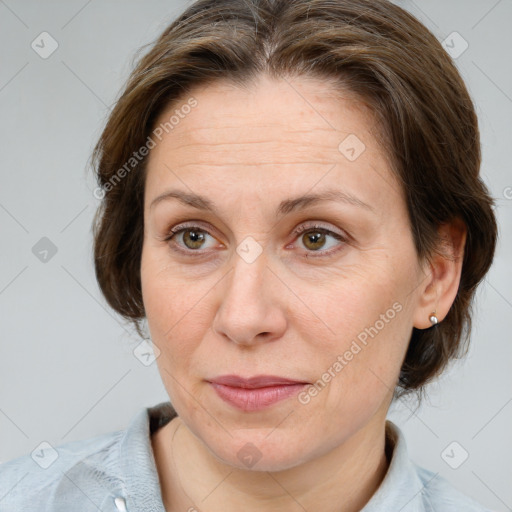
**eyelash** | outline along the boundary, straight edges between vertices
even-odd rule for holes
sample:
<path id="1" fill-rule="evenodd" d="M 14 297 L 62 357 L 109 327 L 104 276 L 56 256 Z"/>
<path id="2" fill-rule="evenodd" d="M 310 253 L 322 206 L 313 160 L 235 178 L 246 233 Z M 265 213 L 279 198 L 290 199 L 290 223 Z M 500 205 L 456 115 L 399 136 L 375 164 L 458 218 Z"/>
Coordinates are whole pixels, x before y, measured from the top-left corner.
<path id="1" fill-rule="evenodd" d="M 346 243 L 349 238 L 317 224 L 308 225 L 304 224 L 294 230 L 293 234 L 295 238 L 309 231 L 316 233 L 322 233 L 331 236 L 338 241 Z M 187 230 L 196 230 L 209 235 L 212 236 L 207 230 L 196 224 L 190 223 L 191 224 L 185 223 L 170 229 L 170 234 L 162 240 L 170 243 L 174 237 Z M 179 252 L 188 256 L 197 257 L 204 256 L 206 253 L 199 250 L 184 249 L 174 242 L 173 244 L 169 243 L 170 248 L 175 251 Z M 302 256 L 306 258 L 315 257 L 327 257 L 342 249 L 338 246 L 325 251 L 305 251 L 307 252 Z"/>

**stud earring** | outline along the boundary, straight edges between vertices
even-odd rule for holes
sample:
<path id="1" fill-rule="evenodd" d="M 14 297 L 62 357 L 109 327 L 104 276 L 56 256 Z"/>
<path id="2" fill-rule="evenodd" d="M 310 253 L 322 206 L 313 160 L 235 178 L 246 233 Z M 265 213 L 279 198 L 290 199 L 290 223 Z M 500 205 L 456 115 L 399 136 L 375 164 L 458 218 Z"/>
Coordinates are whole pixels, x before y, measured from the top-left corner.
<path id="1" fill-rule="evenodd" d="M 434 325 L 438 324 L 438 319 L 436 315 L 436 311 L 432 312 L 429 318 L 430 321 L 432 325 Z"/>

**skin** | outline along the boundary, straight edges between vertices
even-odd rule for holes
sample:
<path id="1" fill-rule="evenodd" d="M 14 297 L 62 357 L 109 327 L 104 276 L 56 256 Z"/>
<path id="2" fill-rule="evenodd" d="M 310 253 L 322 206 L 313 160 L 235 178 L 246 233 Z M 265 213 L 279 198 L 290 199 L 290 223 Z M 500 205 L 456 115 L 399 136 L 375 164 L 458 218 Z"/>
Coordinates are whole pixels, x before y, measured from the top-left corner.
<path id="1" fill-rule="evenodd" d="M 246 89 L 221 81 L 191 91 L 198 104 L 152 149 L 148 160 L 145 196 L 145 232 L 141 265 L 142 292 L 151 338 L 160 351 L 157 363 L 164 384 L 178 415 L 151 438 L 166 511 L 277 511 L 314 510 L 350 512 L 360 510 L 381 484 L 389 464 L 385 454 L 385 419 L 413 327 L 430 328 L 429 316 L 435 309 L 441 322 L 456 296 L 465 237 L 464 228 L 456 223 L 440 228 L 453 257 L 436 256 L 428 263 L 417 259 L 403 193 L 374 134 L 375 126 L 371 113 L 348 92 L 341 99 L 329 86 L 314 79 L 275 80 L 263 75 Z M 232 373 L 244 376 L 271 374 L 314 383 L 349 349 L 356 337 L 394 307 L 400 309 L 307 404 L 293 396 L 258 412 L 243 412 L 222 401 L 205 379 Z M 276 218 L 276 209 L 281 201 L 330 189 L 346 193 L 369 205 L 324 200 Z M 171 189 L 204 195 L 218 207 L 215 213 L 198 209 L 172 198 L 150 206 L 155 198 Z M 337 147 L 351 133 L 366 145 L 358 158 L 351 162 Z M 236 252 L 251 236 L 263 250 L 250 264 Z M 236 455 L 248 443 L 255 445 L 261 457 L 250 469 Z M 342 242 L 330 235 L 314 243 L 315 224 L 344 237 Z M 165 241 L 171 229 L 188 221 L 196 227 Z M 165 122 L 179 105 L 174 105 L 160 115 Z M 309 227 L 302 235 L 293 234 L 299 226 Z M 205 236 L 197 242 L 197 228 Z"/>

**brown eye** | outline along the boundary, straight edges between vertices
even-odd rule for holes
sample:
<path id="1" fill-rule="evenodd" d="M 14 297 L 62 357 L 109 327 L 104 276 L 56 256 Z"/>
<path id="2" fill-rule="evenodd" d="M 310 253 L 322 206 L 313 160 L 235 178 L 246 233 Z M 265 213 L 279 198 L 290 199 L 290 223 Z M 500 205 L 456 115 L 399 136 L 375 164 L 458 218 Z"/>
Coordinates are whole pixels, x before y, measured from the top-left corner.
<path id="1" fill-rule="evenodd" d="M 302 235 L 302 241 L 304 245 L 307 249 L 314 250 L 319 250 L 324 246 L 326 241 L 326 237 L 325 233 L 323 233 L 316 231 L 312 231 Z"/>
<path id="2" fill-rule="evenodd" d="M 204 243 L 205 239 L 205 231 L 187 228 L 182 230 L 182 240 L 186 247 L 190 249 L 200 249 Z"/>
<path id="3" fill-rule="evenodd" d="M 297 240 L 300 246 L 304 249 L 303 251 L 305 257 L 312 256 L 329 256 L 333 254 L 344 247 L 347 241 L 347 237 L 328 229 L 320 226 L 310 225 L 303 225 L 296 230 L 294 235 L 299 236 Z"/>
<path id="4" fill-rule="evenodd" d="M 171 248 L 185 252 L 191 253 L 195 252 L 199 254 L 205 252 L 202 250 L 212 249 L 216 244 L 217 240 L 205 230 L 197 226 L 182 226 L 184 225 L 175 227 L 171 230 L 171 234 L 165 240 L 170 243 Z"/>

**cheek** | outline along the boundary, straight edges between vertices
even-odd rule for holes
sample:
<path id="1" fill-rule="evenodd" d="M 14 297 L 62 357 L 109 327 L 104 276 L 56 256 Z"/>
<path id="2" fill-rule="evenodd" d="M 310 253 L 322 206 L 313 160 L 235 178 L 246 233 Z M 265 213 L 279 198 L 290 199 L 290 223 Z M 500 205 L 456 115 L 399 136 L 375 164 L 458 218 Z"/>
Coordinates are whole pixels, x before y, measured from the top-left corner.
<path id="1" fill-rule="evenodd" d="M 354 269 L 349 277 L 331 280 L 328 286 L 318 289 L 303 290 L 303 296 L 308 296 L 308 305 L 311 310 L 318 313 L 318 319 L 309 314 L 309 323 L 305 318 L 297 328 L 302 331 L 302 337 L 310 341 L 310 361 L 314 362 L 318 380 L 311 392 L 311 398 L 327 404 L 326 411 L 335 409 L 341 412 L 360 407 L 365 403 L 371 408 L 371 403 L 377 405 L 395 386 L 411 333 L 413 305 L 410 290 L 414 268 L 404 265 L 399 273 L 383 263 L 363 272 L 362 268 Z M 309 401 L 306 395 L 304 401 Z"/>
<path id="2" fill-rule="evenodd" d="M 201 344 L 212 324 L 212 313 L 209 300 L 209 293 L 213 293 L 218 279 L 213 275 L 208 278 L 194 280 L 184 277 L 182 273 L 169 264 L 169 259 L 162 255 L 161 249 L 155 250 L 148 248 L 143 253 L 141 271 L 142 292 L 148 325 L 152 341 L 160 349 L 160 354 L 156 361 L 162 378 L 171 398 L 176 397 L 182 393 L 180 384 L 195 395 L 195 390 L 189 386 L 196 386 L 196 377 L 202 377 L 198 367 L 200 361 L 198 354 L 201 348 Z"/>
<path id="3" fill-rule="evenodd" d="M 200 299 L 205 294 L 198 291 L 199 284 L 185 283 L 179 279 L 170 279 L 164 272 L 152 273 L 148 267 L 146 274 L 143 278 L 143 295 L 148 325 L 152 341 L 160 351 L 156 361 L 163 384 L 173 405 L 181 416 L 196 413 L 194 409 L 198 406 L 198 402 L 189 398 L 199 396 L 199 390 L 197 380 L 193 378 L 197 374 L 196 365 L 196 355 L 209 324 L 206 320 L 203 303 Z"/>

